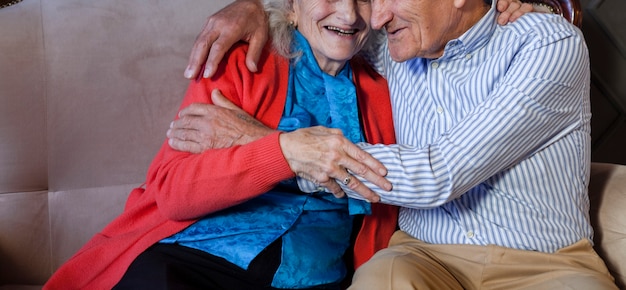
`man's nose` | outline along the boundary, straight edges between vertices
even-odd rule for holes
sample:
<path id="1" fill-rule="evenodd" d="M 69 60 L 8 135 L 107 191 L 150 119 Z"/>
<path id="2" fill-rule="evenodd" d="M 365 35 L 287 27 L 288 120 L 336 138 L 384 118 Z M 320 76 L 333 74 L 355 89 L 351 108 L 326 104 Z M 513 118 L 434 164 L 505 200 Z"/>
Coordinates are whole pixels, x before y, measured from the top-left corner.
<path id="1" fill-rule="evenodd" d="M 371 22 L 372 29 L 379 30 L 383 28 L 387 22 L 389 22 L 391 18 L 391 14 L 388 9 L 388 1 L 384 0 L 371 0 L 372 10 L 372 14 L 370 22 Z"/>

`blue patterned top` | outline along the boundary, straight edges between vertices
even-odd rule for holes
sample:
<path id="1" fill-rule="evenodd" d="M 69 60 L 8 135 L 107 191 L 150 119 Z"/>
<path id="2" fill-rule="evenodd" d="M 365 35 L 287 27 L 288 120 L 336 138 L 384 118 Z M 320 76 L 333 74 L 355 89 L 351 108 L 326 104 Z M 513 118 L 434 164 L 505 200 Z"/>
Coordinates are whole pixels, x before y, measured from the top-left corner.
<path id="1" fill-rule="evenodd" d="M 341 282 L 346 272 L 342 257 L 349 244 L 352 225 L 352 214 L 370 214 L 370 205 L 366 202 L 345 198 L 339 199 L 323 191 L 308 193 L 300 192 L 294 179 L 284 181 L 279 187 L 247 202 L 209 215 L 182 231 L 161 241 L 163 243 L 175 243 L 201 250 L 223 258 L 245 269 L 260 252 L 278 238 L 282 238 L 282 259 L 271 286 L 278 288 L 307 288 L 313 286 Z M 352 142 L 360 142 L 364 140 L 359 120 L 356 99 L 356 90 L 351 78 L 351 70 L 348 64 L 334 77 L 323 72 L 319 67 L 305 38 L 296 30 L 293 50 L 302 50 L 302 57 L 292 60 L 286 106 L 278 130 L 288 131 L 319 125 L 341 129 Z"/>

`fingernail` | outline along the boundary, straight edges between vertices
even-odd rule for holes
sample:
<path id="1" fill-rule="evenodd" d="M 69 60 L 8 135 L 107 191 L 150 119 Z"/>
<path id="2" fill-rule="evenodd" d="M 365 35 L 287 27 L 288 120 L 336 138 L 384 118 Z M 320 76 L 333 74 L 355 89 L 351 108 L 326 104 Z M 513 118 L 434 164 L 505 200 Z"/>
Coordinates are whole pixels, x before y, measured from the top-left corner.
<path id="1" fill-rule="evenodd" d="M 247 61 L 247 65 L 250 71 L 251 70 L 253 72 L 257 72 L 258 69 L 256 63 L 252 61 Z"/>
<path id="2" fill-rule="evenodd" d="M 173 128 L 174 122 L 173 120 L 170 124 L 169 128 Z"/>
<path id="3" fill-rule="evenodd" d="M 169 139 L 171 133 L 171 129 L 168 129 L 166 133 L 166 135 Z"/>
<path id="4" fill-rule="evenodd" d="M 204 71 L 203 73 L 203 77 L 205 78 L 209 78 L 210 74 L 210 68 L 211 67 L 207 66 Z"/>
<path id="5" fill-rule="evenodd" d="M 184 73 L 184 77 L 188 79 L 191 79 L 192 77 L 193 72 L 192 71 L 190 67 L 188 66 L 185 71 Z"/>

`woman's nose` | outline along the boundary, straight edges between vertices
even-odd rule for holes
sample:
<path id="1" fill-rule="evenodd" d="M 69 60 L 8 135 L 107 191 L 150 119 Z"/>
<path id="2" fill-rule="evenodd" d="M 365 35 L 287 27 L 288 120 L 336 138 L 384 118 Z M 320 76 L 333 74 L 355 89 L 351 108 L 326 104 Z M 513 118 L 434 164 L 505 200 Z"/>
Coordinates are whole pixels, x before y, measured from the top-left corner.
<path id="1" fill-rule="evenodd" d="M 340 14 L 341 19 L 347 24 L 352 24 L 356 22 L 357 20 L 357 14 L 355 0 L 342 0 L 337 3 L 338 7 L 337 6 L 337 10 Z"/>

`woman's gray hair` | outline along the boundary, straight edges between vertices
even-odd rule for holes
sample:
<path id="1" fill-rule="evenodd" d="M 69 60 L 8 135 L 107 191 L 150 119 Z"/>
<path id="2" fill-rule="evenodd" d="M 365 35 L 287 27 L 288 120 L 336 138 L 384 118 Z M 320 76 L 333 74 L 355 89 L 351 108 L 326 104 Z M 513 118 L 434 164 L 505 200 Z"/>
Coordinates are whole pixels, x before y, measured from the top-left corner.
<path id="1" fill-rule="evenodd" d="M 293 10 L 293 2 L 298 0 L 264 0 L 264 6 L 268 18 L 270 30 L 270 35 L 273 47 L 278 54 L 287 58 L 294 58 L 299 56 L 302 54 L 297 52 L 291 54 L 291 44 L 293 40 L 293 31 L 295 27 L 288 17 Z M 374 30 L 372 30 L 365 45 L 360 52 L 373 53 L 375 47 L 381 44 L 381 41 L 384 41 L 383 32 Z M 304 0 L 307 1 L 315 1 L 313 0 Z"/>
<path id="2" fill-rule="evenodd" d="M 293 10 L 292 4 L 294 0 L 264 0 L 264 4 L 269 23 L 270 31 L 270 35 L 273 47 L 277 53 L 287 58 L 295 57 L 298 55 L 292 55 L 290 51 L 293 38 L 293 31 L 295 28 L 293 24 L 288 17 Z"/>

